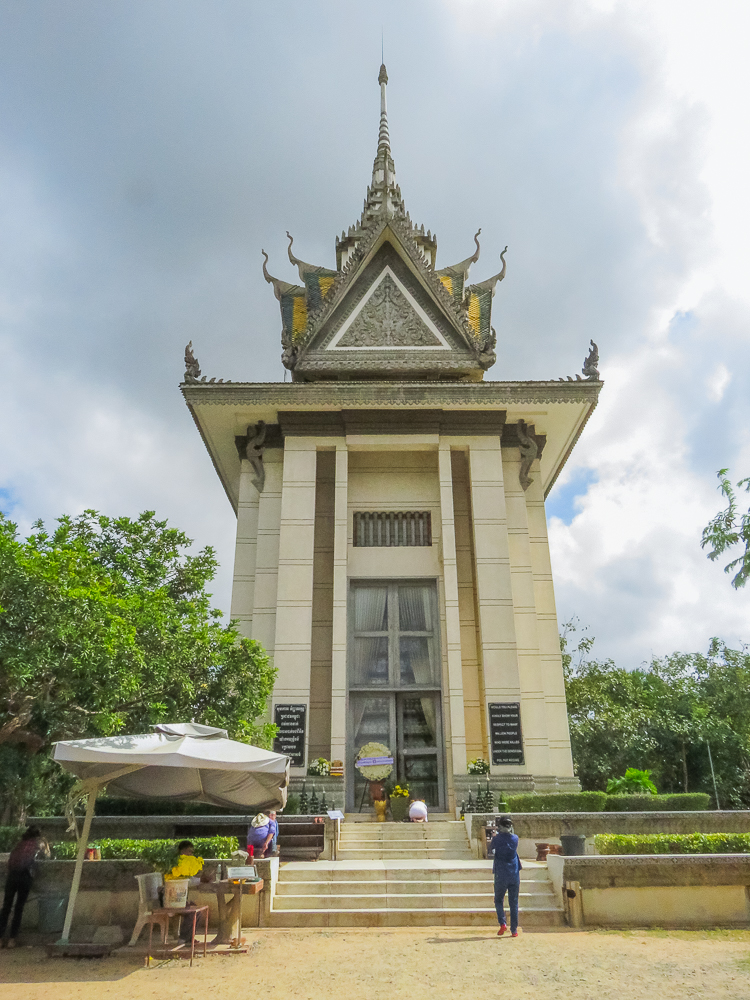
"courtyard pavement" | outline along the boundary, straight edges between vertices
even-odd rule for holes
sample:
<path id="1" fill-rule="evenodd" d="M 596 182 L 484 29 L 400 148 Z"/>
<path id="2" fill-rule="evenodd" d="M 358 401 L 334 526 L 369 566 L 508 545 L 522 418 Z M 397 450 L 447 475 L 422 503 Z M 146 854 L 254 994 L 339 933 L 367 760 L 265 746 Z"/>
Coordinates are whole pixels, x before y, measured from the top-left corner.
<path id="1" fill-rule="evenodd" d="M 250 954 L 243 956 L 216 956 L 198 960 L 191 970 L 185 961 L 158 962 L 149 970 L 142 967 L 143 956 L 126 950 L 104 960 L 47 958 L 39 947 L 0 952 L 1 1000 L 204 1000 L 208 996 L 223 1000 L 283 1000 L 287 998 L 361 1000 L 436 1000 L 462 995 L 521 1000 L 678 1000 L 685 998 L 719 998 L 750 1000 L 750 931 L 660 932 L 565 931 L 522 934 L 515 940 L 478 929 L 404 929 L 300 930 L 247 931 Z"/>

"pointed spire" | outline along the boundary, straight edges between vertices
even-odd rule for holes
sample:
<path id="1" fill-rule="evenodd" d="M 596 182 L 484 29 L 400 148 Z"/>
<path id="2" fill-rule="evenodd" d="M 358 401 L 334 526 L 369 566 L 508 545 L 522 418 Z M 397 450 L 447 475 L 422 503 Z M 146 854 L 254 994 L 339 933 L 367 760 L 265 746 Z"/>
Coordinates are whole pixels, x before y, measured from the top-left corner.
<path id="1" fill-rule="evenodd" d="M 390 153 L 390 141 L 387 116 L 386 88 L 388 81 L 388 76 L 384 62 L 380 68 L 378 80 L 381 90 L 381 102 L 380 121 L 378 141 L 378 153 L 382 150 L 386 150 Z"/>
<path id="2" fill-rule="evenodd" d="M 381 93 L 379 130 L 377 151 L 373 167 L 372 181 L 368 188 L 361 223 L 363 229 L 378 219 L 405 216 L 400 193 L 395 177 L 395 166 L 392 158 L 387 113 L 386 89 L 388 78 L 386 67 L 383 63 L 380 68 L 378 79 Z"/>

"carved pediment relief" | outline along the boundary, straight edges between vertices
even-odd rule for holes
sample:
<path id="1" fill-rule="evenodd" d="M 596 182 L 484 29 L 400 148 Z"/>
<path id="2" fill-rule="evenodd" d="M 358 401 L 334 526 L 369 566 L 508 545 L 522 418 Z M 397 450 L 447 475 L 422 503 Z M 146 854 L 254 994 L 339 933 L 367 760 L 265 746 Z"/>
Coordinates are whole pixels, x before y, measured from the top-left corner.
<path id="1" fill-rule="evenodd" d="M 363 351 L 375 348 L 382 350 L 451 350 L 450 345 L 435 323 L 390 266 L 386 265 L 327 346 L 327 350 L 338 350 Z"/>

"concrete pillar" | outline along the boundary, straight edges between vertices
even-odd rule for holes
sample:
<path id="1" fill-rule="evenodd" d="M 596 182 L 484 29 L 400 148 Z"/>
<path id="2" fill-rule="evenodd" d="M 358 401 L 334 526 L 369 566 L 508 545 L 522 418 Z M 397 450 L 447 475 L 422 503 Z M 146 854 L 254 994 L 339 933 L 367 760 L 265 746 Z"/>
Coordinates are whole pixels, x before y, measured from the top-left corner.
<path id="1" fill-rule="evenodd" d="M 551 774 L 559 778 L 569 778 L 574 787 L 578 784 L 573 768 L 562 663 L 559 642 L 559 628 L 554 593 L 544 501 L 539 463 L 536 459 L 530 470 L 532 481 L 525 494 L 529 534 L 530 560 L 534 586 L 542 686 L 544 694 Z"/>
<path id="2" fill-rule="evenodd" d="M 278 672 L 273 695 L 273 703 L 305 704 L 307 708 L 307 722 L 305 738 L 305 761 L 309 742 L 309 715 L 310 695 L 316 473 L 316 446 L 314 438 L 288 437 L 285 442 L 281 498 L 274 662 Z M 299 769 L 293 768 L 293 773 L 304 773 Z"/>
<path id="3" fill-rule="evenodd" d="M 481 642 L 486 716 L 488 703 L 500 701 L 521 701 L 521 693 L 517 651 L 501 449 L 499 437 L 489 436 L 469 438 L 469 467 L 470 471 L 479 630 Z M 528 767 L 492 766 L 492 774 L 528 773 Z M 491 750 L 487 747 L 488 758 Z"/>
<path id="4" fill-rule="evenodd" d="M 442 548 L 448 683 L 446 693 L 446 715 L 449 722 L 452 769 L 454 774 L 465 775 L 467 765 L 461 645 L 461 627 L 460 620 L 453 495 L 453 483 L 450 446 L 447 441 L 440 441 L 438 456 L 440 495 L 441 536 Z"/>
<path id="5" fill-rule="evenodd" d="M 348 532 L 348 453 L 345 441 L 336 444 L 333 576 L 333 619 L 331 706 L 331 759 L 343 760 L 345 768 L 351 765 L 346 759 L 347 676 L 347 570 Z"/>
<path id="6" fill-rule="evenodd" d="M 276 605 L 278 578 L 279 534 L 283 461 L 283 451 L 279 449 L 266 449 L 264 456 L 265 480 L 263 493 L 259 497 L 254 591 L 251 636 L 260 643 L 272 658 L 274 653 L 276 625 Z"/>
<path id="7" fill-rule="evenodd" d="M 252 636 L 252 624 L 255 584 L 259 503 L 259 494 L 252 480 L 253 471 L 249 462 L 244 458 L 241 464 L 235 557 L 230 618 L 238 620 L 240 633 L 248 637 Z"/>
<path id="8" fill-rule="evenodd" d="M 503 464 L 514 615 L 521 694 L 525 757 L 528 770 L 536 776 L 552 776 L 549 752 L 545 698 L 540 657 L 534 582 L 531 561 L 526 497 L 519 480 L 521 460 L 519 450 L 515 448 L 503 451 Z"/>

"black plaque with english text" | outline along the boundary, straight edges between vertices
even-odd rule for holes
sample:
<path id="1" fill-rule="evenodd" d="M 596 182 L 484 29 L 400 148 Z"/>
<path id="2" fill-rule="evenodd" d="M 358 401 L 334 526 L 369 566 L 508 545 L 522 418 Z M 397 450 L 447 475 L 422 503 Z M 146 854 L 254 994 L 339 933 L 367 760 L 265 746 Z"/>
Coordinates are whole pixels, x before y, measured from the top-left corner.
<path id="1" fill-rule="evenodd" d="M 278 732 L 274 740 L 274 751 L 290 757 L 292 766 L 304 766 L 305 758 L 305 742 L 306 704 L 276 704 L 274 710 L 274 721 L 278 728 Z"/>
<path id="2" fill-rule="evenodd" d="M 491 759 L 492 765 L 524 765 L 524 755 L 521 724 L 520 703 L 516 702 L 488 703 L 490 733 Z"/>

